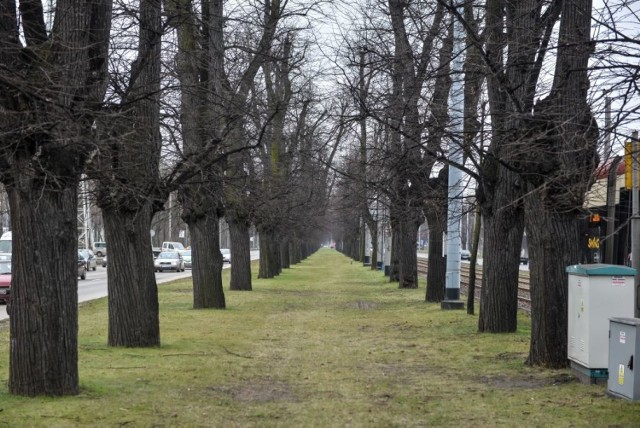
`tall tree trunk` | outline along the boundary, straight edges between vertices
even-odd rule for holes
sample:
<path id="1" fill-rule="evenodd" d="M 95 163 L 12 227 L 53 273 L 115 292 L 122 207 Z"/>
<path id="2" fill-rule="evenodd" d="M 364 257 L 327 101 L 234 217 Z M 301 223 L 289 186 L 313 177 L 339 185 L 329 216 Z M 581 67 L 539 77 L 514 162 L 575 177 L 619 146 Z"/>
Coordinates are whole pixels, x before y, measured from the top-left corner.
<path id="1" fill-rule="evenodd" d="M 108 283 L 109 323 L 108 340 L 109 346 L 139 347 L 160 346 L 159 312 L 156 280 L 149 236 L 152 214 L 149 204 L 144 208 L 134 211 L 106 209 L 102 211 L 106 237 L 109 244 Z"/>
<path id="2" fill-rule="evenodd" d="M 371 244 L 372 250 L 370 259 L 371 263 L 371 270 L 377 270 L 378 260 L 378 230 L 377 221 L 372 219 L 367 222 L 370 231 L 371 237 Z"/>
<path id="3" fill-rule="evenodd" d="M 559 13 L 558 7 L 562 2 L 547 3 L 536 0 L 523 0 L 507 4 L 502 0 L 488 0 L 486 4 L 485 47 L 486 59 L 494 71 L 487 76 L 487 84 L 492 121 L 492 140 L 488 155 L 483 161 L 478 196 L 485 228 L 483 279 L 480 307 L 479 330 L 489 332 L 506 332 L 515 331 L 517 324 L 517 292 L 519 272 L 519 259 L 524 228 L 523 201 L 525 185 L 521 177 L 514 171 L 518 150 L 518 144 L 525 129 L 525 119 L 532 109 L 539 75 L 550 37 Z"/>
<path id="4" fill-rule="evenodd" d="M 393 213 L 394 209 L 393 205 L 390 209 L 391 213 L 392 212 L 390 224 L 391 226 L 391 248 L 390 257 L 389 282 L 395 282 L 399 281 L 399 258 L 398 254 L 399 246 L 400 232 L 399 223 Z"/>
<path id="5" fill-rule="evenodd" d="M 159 162 L 161 151 L 160 119 L 159 115 L 161 23 L 161 4 L 159 0 L 141 0 L 140 5 L 140 22 L 137 58 L 131 65 L 132 82 L 120 105 L 111 106 L 111 110 L 118 113 L 102 119 L 98 125 L 101 141 L 101 146 L 91 165 L 90 174 L 97 182 L 97 202 L 103 210 L 106 236 L 111 249 L 108 267 L 109 317 L 109 345 L 131 347 L 160 346 L 160 336 L 157 290 L 149 234 L 153 214 L 166 199 L 166 193 L 160 189 Z"/>
<path id="6" fill-rule="evenodd" d="M 291 244 L 290 253 L 291 258 L 290 259 L 292 265 L 298 264 L 304 259 L 306 258 L 306 251 L 304 251 L 304 244 L 296 237 Z"/>
<path id="7" fill-rule="evenodd" d="M 97 111 L 102 106 L 107 82 L 107 63 L 112 3 L 108 0 L 83 1 L 60 0 L 56 4 L 55 25 L 47 30 L 41 2 L 7 2 L 0 4 L 0 69 L 3 75 L 0 79 L 0 178 L 9 193 L 13 234 L 13 267 L 10 342 L 9 392 L 20 396 L 78 394 L 77 341 L 77 187 L 87 156 L 94 146 L 88 141 Z"/>
<path id="8" fill-rule="evenodd" d="M 228 101 L 223 93 L 224 80 L 223 5 L 222 0 L 211 0 L 201 3 L 201 10 L 195 12 L 192 1 L 165 1 L 166 10 L 175 19 L 171 21 L 176 27 L 178 39 L 179 53 L 177 57 L 178 77 L 180 81 L 182 109 L 180 118 L 183 134 L 184 152 L 189 161 L 202 171 L 200 176 L 182 180 L 179 195 L 183 219 L 188 225 L 192 241 L 192 270 L 194 301 L 194 308 L 226 308 L 221 278 L 222 262 L 219 245 L 219 220 L 221 214 L 222 185 L 221 174 L 215 162 L 220 153 L 221 134 L 224 127 L 223 101 Z"/>
<path id="9" fill-rule="evenodd" d="M 418 288 L 417 263 L 417 250 L 416 241 L 419 224 L 414 220 L 410 219 L 400 221 L 400 234 L 398 242 L 399 281 L 399 288 Z"/>
<path id="10" fill-rule="evenodd" d="M 562 4 L 558 54 L 553 85 L 550 95 L 537 103 L 528 127 L 529 140 L 522 143 L 526 147 L 520 160 L 527 171 L 528 192 L 525 200 L 531 276 L 532 328 L 528 364 L 555 368 L 566 366 L 567 332 L 567 281 L 566 266 L 580 262 L 578 219 L 597 164 L 598 129 L 587 100 L 589 84 L 588 63 L 592 47 L 590 37 L 592 0 L 565 0 Z"/>
<path id="11" fill-rule="evenodd" d="M 357 260 L 363 264 L 365 260 L 366 250 L 366 225 L 362 217 L 363 216 L 359 216 L 359 221 L 360 225 L 359 230 L 359 247 Z"/>
<path id="12" fill-rule="evenodd" d="M 226 306 L 222 280 L 222 269 L 223 263 L 219 243 L 219 217 L 213 213 L 192 218 L 186 218 L 192 240 L 192 268 L 194 309 L 213 308 L 223 310 Z"/>
<path id="13" fill-rule="evenodd" d="M 9 390 L 11 394 L 30 396 L 41 395 L 66 395 L 77 394 L 79 390 L 77 342 L 78 319 L 77 300 L 77 192 L 78 180 L 68 180 L 62 188 L 55 179 L 46 188 L 41 181 L 32 182 L 26 174 L 24 178 L 6 186 L 9 196 L 13 242 L 12 259 L 13 263 L 10 338 Z"/>
<path id="14" fill-rule="evenodd" d="M 290 268 L 290 245 L 291 241 L 290 238 L 282 238 L 279 244 L 280 260 L 280 266 L 282 269 L 286 269 Z"/>
<path id="15" fill-rule="evenodd" d="M 567 300 L 568 296 L 566 267 L 579 261 L 579 242 L 578 220 L 575 213 L 553 213 L 544 208 L 542 201 L 535 197 L 530 197 L 527 202 L 527 229 L 529 244 L 530 289 L 532 310 L 532 329 L 529 356 L 527 362 L 534 365 L 542 365 L 555 368 L 567 367 Z"/>
<path id="16" fill-rule="evenodd" d="M 521 191 L 512 184 L 522 182 L 515 174 L 499 164 L 498 169 L 498 177 L 495 188 L 492 192 L 494 200 L 492 205 L 483 210 L 485 240 L 483 255 L 484 260 L 479 319 L 479 332 L 514 332 L 517 328 L 517 306 L 519 271 L 519 258 L 524 228 L 524 220 L 523 205 L 520 201 Z"/>
<path id="17" fill-rule="evenodd" d="M 259 278 L 273 278 L 279 274 L 279 246 L 276 241 L 274 232 L 268 231 L 264 229 L 259 230 L 260 236 L 260 253 Z"/>
<path id="18" fill-rule="evenodd" d="M 249 227 L 250 225 L 248 221 L 237 218 L 233 216 L 228 216 L 228 220 L 231 242 L 231 250 L 233 265 L 231 271 L 230 290 L 244 290 L 248 291 L 252 290 L 251 267 Z"/>
<path id="19" fill-rule="evenodd" d="M 445 296 L 446 268 L 446 259 L 443 255 L 443 235 L 447 229 L 447 213 L 446 206 L 439 204 L 435 204 L 424 211 L 427 218 L 430 239 L 429 244 L 428 255 L 429 265 L 427 273 L 426 302 L 440 302 L 444 300 Z"/>
<path id="20" fill-rule="evenodd" d="M 475 311 L 476 274 L 476 270 L 478 251 L 482 221 L 479 206 L 475 211 L 475 223 L 473 231 L 473 239 L 471 249 L 468 292 L 467 305 L 467 313 L 472 315 Z"/>
<path id="21" fill-rule="evenodd" d="M 282 271 L 281 256 L 280 252 L 281 250 L 281 243 L 280 245 L 281 240 L 276 232 L 274 233 L 270 242 L 269 248 L 272 254 L 270 261 L 273 263 L 271 268 L 275 275 L 279 275 Z"/>

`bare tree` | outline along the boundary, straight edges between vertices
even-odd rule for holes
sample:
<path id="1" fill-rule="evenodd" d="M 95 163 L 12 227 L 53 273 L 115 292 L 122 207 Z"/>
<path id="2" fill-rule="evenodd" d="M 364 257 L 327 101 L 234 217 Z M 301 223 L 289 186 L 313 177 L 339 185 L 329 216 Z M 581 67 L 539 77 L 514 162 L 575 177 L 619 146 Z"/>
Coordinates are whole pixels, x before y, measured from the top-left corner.
<path id="1" fill-rule="evenodd" d="M 425 300 L 429 302 L 439 302 L 445 299 L 446 260 L 443 255 L 443 243 L 441 238 L 447 229 L 447 199 L 448 167 L 443 167 L 435 177 L 424 176 L 425 186 L 424 213 L 428 223 L 429 233 L 431 240 L 428 251 L 429 263 Z M 439 54 L 439 64 L 430 105 L 430 118 L 427 124 L 428 135 L 426 144 L 425 171 L 430 173 L 433 169 L 436 161 L 436 154 L 441 152 L 445 135 L 445 129 L 449 122 L 449 94 L 452 84 L 450 63 L 452 58 L 453 42 L 453 25 L 449 25 L 449 36 L 443 41 Z"/>
<path id="2" fill-rule="evenodd" d="M 273 60 L 266 61 L 262 64 L 265 87 L 267 118 L 265 144 L 262 159 L 262 190 L 265 194 L 264 203 L 257 213 L 256 222 L 260 236 L 261 248 L 259 278 L 272 278 L 280 273 L 281 269 L 288 266 L 288 243 L 284 234 L 283 209 L 285 204 L 283 196 L 289 193 L 284 189 L 292 184 L 289 181 L 290 168 L 285 138 L 285 121 L 293 95 L 291 82 L 292 40 L 287 34 L 277 50 L 275 46 L 270 55 Z"/>
<path id="3" fill-rule="evenodd" d="M 238 137 L 242 134 L 243 115 L 248 111 L 246 101 L 254 79 L 269 52 L 284 5 L 278 0 L 265 2 L 261 12 L 263 19 L 259 41 L 251 49 L 253 53 L 248 59 L 244 71 L 233 70 L 238 80 L 232 83 L 230 73 L 225 67 L 224 13 L 222 0 L 212 0 L 201 2 L 202 20 L 198 17 L 191 2 L 173 4 L 180 49 L 180 59 L 182 70 L 180 74 L 183 102 L 182 119 L 185 130 L 184 139 L 185 150 L 192 162 L 203 162 L 213 165 L 215 158 L 231 151 L 241 150 L 245 145 Z M 183 215 L 188 224 L 193 238 L 194 262 L 194 307 L 225 308 L 220 274 L 222 263 L 217 240 L 217 225 L 224 194 L 221 185 L 222 171 L 208 168 L 204 176 L 183 189 Z M 234 263 L 234 269 L 250 269 L 240 263 L 242 259 L 238 257 L 238 264 Z"/>
<path id="4" fill-rule="evenodd" d="M 161 43 L 162 39 L 161 4 L 160 0 L 141 0 L 139 10 L 137 56 L 131 63 L 127 80 L 118 79 L 119 72 L 123 72 L 126 64 L 118 63 L 122 70 L 114 70 L 112 85 L 115 100 L 106 109 L 98 124 L 100 137 L 99 148 L 89 168 L 89 175 L 96 180 L 96 200 L 102 210 L 109 250 L 108 276 L 109 330 L 108 342 L 110 346 L 160 346 L 159 312 L 156 281 L 149 234 L 153 215 L 162 208 L 169 193 L 160 178 L 159 168 L 161 153 L 160 118 Z M 128 33 L 132 17 L 125 15 L 118 20 Z"/>
<path id="5" fill-rule="evenodd" d="M 508 332 L 517 329 L 517 291 L 519 272 L 519 255 L 524 228 L 524 202 L 525 183 L 513 166 L 517 152 L 513 142 L 518 140 L 524 127 L 524 117 L 533 107 L 536 86 L 552 31 L 560 12 L 560 1 L 554 1 L 548 4 L 535 0 L 510 3 L 500 0 L 488 0 L 486 12 L 485 47 L 485 58 L 489 71 L 487 80 L 491 114 L 492 140 L 488 153 L 482 158 L 478 196 L 485 229 L 483 279 L 479 323 L 479 330 L 490 332 Z"/>
<path id="6" fill-rule="evenodd" d="M 56 1 L 52 29 L 46 28 L 42 4 L 34 1 L 16 2 L 9 0 L 0 3 L 0 109 L 0 177 L 9 194 L 13 235 L 13 266 L 9 392 L 20 396 L 78 394 L 77 339 L 77 199 L 79 179 L 90 151 L 95 114 L 102 104 L 106 86 L 107 52 L 111 19 L 111 1 L 80 2 L 75 0 Z"/>
<path id="7" fill-rule="evenodd" d="M 527 135 L 522 140 L 517 160 L 526 181 L 527 195 L 525 199 L 526 225 L 529 241 L 529 255 L 531 267 L 532 330 L 528 364 L 557 368 L 566 366 L 567 332 L 567 305 L 566 266 L 580 262 L 579 216 L 597 164 L 598 129 L 587 100 L 589 87 L 588 64 L 592 48 L 590 35 L 592 0 L 564 0 L 562 6 L 557 56 L 553 84 L 550 94 L 536 103 L 532 116 L 527 123 Z"/>

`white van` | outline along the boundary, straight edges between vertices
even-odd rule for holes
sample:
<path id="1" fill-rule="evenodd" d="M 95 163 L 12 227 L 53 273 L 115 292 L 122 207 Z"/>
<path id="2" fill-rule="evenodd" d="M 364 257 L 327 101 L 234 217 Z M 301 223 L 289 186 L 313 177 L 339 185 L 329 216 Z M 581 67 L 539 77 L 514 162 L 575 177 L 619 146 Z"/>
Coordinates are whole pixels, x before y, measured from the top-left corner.
<path id="1" fill-rule="evenodd" d="M 93 248 L 93 252 L 96 256 L 97 257 L 101 257 L 106 256 L 107 252 L 107 249 L 106 242 L 94 242 Z"/>
<path id="2" fill-rule="evenodd" d="M 11 255 L 12 251 L 12 233 L 13 232 L 10 231 L 3 233 L 1 237 L 0 238 L 0 254 L 5 255 Z"/>
<path id="3" fill-rule="evenodd" d="M 162 245 L 162 251 L 166 251 L 183 250 L 184 248 L 183 244 L 179 242 L 164 241 Z"/>

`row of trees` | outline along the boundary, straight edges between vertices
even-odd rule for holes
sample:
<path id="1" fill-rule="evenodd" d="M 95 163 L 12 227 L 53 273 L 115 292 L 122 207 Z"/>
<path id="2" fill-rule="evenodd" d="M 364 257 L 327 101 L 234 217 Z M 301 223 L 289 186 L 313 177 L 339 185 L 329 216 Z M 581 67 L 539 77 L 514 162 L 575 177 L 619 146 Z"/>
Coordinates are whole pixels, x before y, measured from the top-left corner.
<path id="1" fill-rule="evenodd" d="M 593 182 L 595 168 L 612 153 L 603 151 L 594 111 L 604 105 L 603 89 L 606 83 L 607 97 L 616 96 L 620 114 L 604 133 L 617 135 L 620 143 L 630 134 L 628 126 L 638 119 L 636 94 L 637 64 L 630 63 L 639 44 L 632 40 L 637 29 L 637 4 L 606 2 L 605 13 L 595 11 L 590 0 L 460 2 L 456 7 L 448 1 L 406 2 L 391 0 L 367 5 L 359 11 L 364 18 L 348 36 L 343 54 L 345 92 L 350 94 L 353 145 L 342 167 L 343 173 L 332 203 L 336 211 L 334 232 L 344 253 L 360 260 L 364 259 L 365 227 L 370 231 L 372 244 L 372 269 L 376 269 L 378 218 L 392 228 L 391 281 L 398 281 L 400 288 L 417 288 L 415 237 L 419 226 L 426 218 L 430 238 L 426 301 L 439 302 L 445 298 L 445 259 L 442 255 L 442 234 L 446 231 L 448 170 L 452 151 L 463 151 L 464 163 L 452 165 L 466 172 L 465 194 L 476 200 L 484 231 L 484 268 L 478 330 L 482 332 L 512 332 L 517 328 L 517 295 L 521 242 L 526 228 L 531 272 L 532 330 L 528 364 L 563 368 L 566 364 L 567 305 L 566 266 L 580 262 L 579 221 L 587 215 L 583 208 L 585 195 Z M 450 105 L 449 96 L 453 79 L 464 79 L 464 105 Z M 451 71 L 454 43 L 464 43 L 464 75 Z M 454 134 L 449 112 L 457 108 L 464 118 L 462 134 Z M 451 27 L 456 20 L 464 25 L 464 40 L 454 40 Z"/>
<path id="2" fill-rule="evenodd" d="M 0 1 L 0 179 L 8 191 L 15 244 L 9 390 L 16 395 L 73 394 L 78 392 L 77 347 L 76 211 L 79 179 L 85 173 L 95 184 L 95 200 L 102 211 L 109 248 L 109 344 L 113 346 L 159 346 L 159 311 L 149 238 L 151 220 L 165 205 L 170 192 L 178 191 L 182 215 L 192 238 L 194 308 L 225 308 L 218 240 L 218 221 L 223 215 L 229 223 L 234 264 L 231 281 L 232 290 L 251 290 L 248 228 L 253 223 L 260 233 L 260 277 L 270 278 L 311 252 L 320 241 L 325 208 L 332 195 L 334 234 L 356 258 L 364 254 L 363 224 L 375 235 L 381 212 L 387 212 L 393 238 L 391 276 L 403 288 L 418 287 L 415 235 L 426 217 L 431 237 L 427 302 L 444 299 L 445 263 L 438 238 L 446 228 L 448 154 L 461 149 L 466 162 L 456 166 L 472 177 L 485 231 L 483 287 L 479 331 L 512 332 L 516 327 L 516 300 L 519 251 L 524 227 L 529 235 L 533 313 L 530 363 L 555 367 L 565 365 L 566 319 L 565 266 L 578 261 L 577 220 L 597 162 L 598 129 L 593 116 L 589 74 L 593 65 L 620 89 L 634 90 L 636 68 L 627 66 L 621 52 L 637 49 L 636 41 L 604 16 L 606 49 L 599 51 L 591 38 L 592 7 L 591 0 L 466 1 L 458 9 L 446 0 L 358 4 L 354 20 L 337 46 L 337 63 L 311 57 L 318 49 L 311 23 L 324 4 L 270 0 L 227 3 L 221 0 L 142 0 L 138 2 L 58 0 L 50 11 L 39 0 Z M 455 42 L 451 22 L 462 22 L 466 31 L 464 77 L 451 70 Z M 465 105 L 449 105 L 449 95 L 453 80 L 464 78 Z M 450 109 L 464 111 L 463 135 L 451 133 Z M 617 17 L 634 2 L 608 3 L 608 10 Z M 329 64 L 340 71 L 327 83 L 320 83 Z M 634 119 L 634 110 L 626 109 L 620 120 Z M 372 268 L 378 263 L 374 246 Z"/>
<path id="3" fill-rule="evenodd" d="M 86 174 L 93 183 L 95 203 L 101 208 L 109 250 L 108 281 L 109 326 L 108 343 L 112 346 L 160 346 L 159 309 L 149 234 L 154 214 L 164 209 L 169 194 L 177 190 L 182 218 L 189 228 L 192 243 L 194 308 L 225 308 L 217 227 L 223 215 L 230 226 L 234 268 L 231 275 L 231 290 L 251 290 L 248 226 L 255 223 L 261 234 L 260 277 L 271 278 L 290 263 L 300 261 L 316 248 L 321 239 L 319 224 L 328 195 L 331 160 L 337 151 L 337 139 L 329 121 L 331 104 L 322 103 L 307 67 L 307 42 L 302 36 L 309 5 L 296 5 L 278 0 L 244 3 L 230 10 L 222 0 L 184 1 L 143 0 L 132 2 L 60 0 L 49 10 L 38 1 L 15 2 L 11 0 L 0 3 L 0 179 L 8 191 L 14 240 L 9 391 L 21 395 L 65 395 L 78 393 L 77 322 L 77 204 L 80 175 Z"/>

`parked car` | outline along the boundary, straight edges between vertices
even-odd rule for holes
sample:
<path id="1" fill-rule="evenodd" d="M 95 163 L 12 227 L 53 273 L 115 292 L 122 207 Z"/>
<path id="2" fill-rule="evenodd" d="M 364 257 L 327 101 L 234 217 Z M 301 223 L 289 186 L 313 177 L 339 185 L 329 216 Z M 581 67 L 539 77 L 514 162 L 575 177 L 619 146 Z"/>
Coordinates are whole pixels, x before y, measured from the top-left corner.
<path id="1" fill-rule="evenodd" d="M 466 250 L 462 249 L 460 255 L 461 256 L 461 260 L 470 260 L 471 258 L 471 254 L 469 250 Z"/>
<path id="2" fill-rule="evenodd" d="M 185 249 L 182 243 L 178 242 L 170 241 L 166 241 L 162 243 L 162 251 L 168 251 L 172 250 L 174 251 L 181 250 Z"/>
<path id="3" fill-rule="evenodd" d="M 87 269 L 87 270 L 91 270 L 95 271 L 97 268 L 97 260 L 95 256 L 91 250 L 83 249 L 79 249 L 79 253 L 84 259 L 86 263 Z"/>
<path id="4" fill-rule="evenodd" d="M 77 261 L 78 265 L 78 276 L 81 280 L 85 280 L 86 279 L 87 269 L 87 265 L 85 260 L 83 256 L 79 253 L 78 252 L 78 257 Z"/>
<path id="5" fill-rule="evenodd" d="M 166 270 L 172 270 L 178 272 L 185 271 L 185 267 L 183 258 L 178 252 L 174 251 L 162 251 L 154 261 L 155 269 L 157 271 L 162 272 Z"/>
<path id="6" fill-rule="evenodd" d="M 229 249 L 223 249 L 220 249 L 221 255 L 222 253 L 223 263 L 231 263 L 231 254 Z"/>
<path id="7" fill-rule="evenodd" d="M 3 233 L 1 237 L 0 238 L 0 255 L 6 255 L 10 257 L 12 252 L 12 233 L 13 232 L 10 231 Z"/>
<path id="8" fill-rule="evenodd" d="M 178 252 L 182 257 L 184 261 L 184 267 L 187 268 L 192 268 L 192 259 L 191 250 L 187 249 L 183 250 L 179 250 Z"/>
<path id="9" fill-rule="evenodd" d="M 5 303 L 5 304 L 9 305 L 10 301 L 10 297 L 11 277 L 11 260 L 0 260 L 0 301 Z"/>
<path id="10" fill-rule="evenodd" d="M 107 252 L 106 242 L 94 242 L 93 251 L 98 258 L 105 256 L 106 256 Z"/>
<path id="11" fill-rule="evenodd" d="M 153 258 L 155 259 L 162 251 L 162 248 L 158 247 L 152 247 Z"/>

